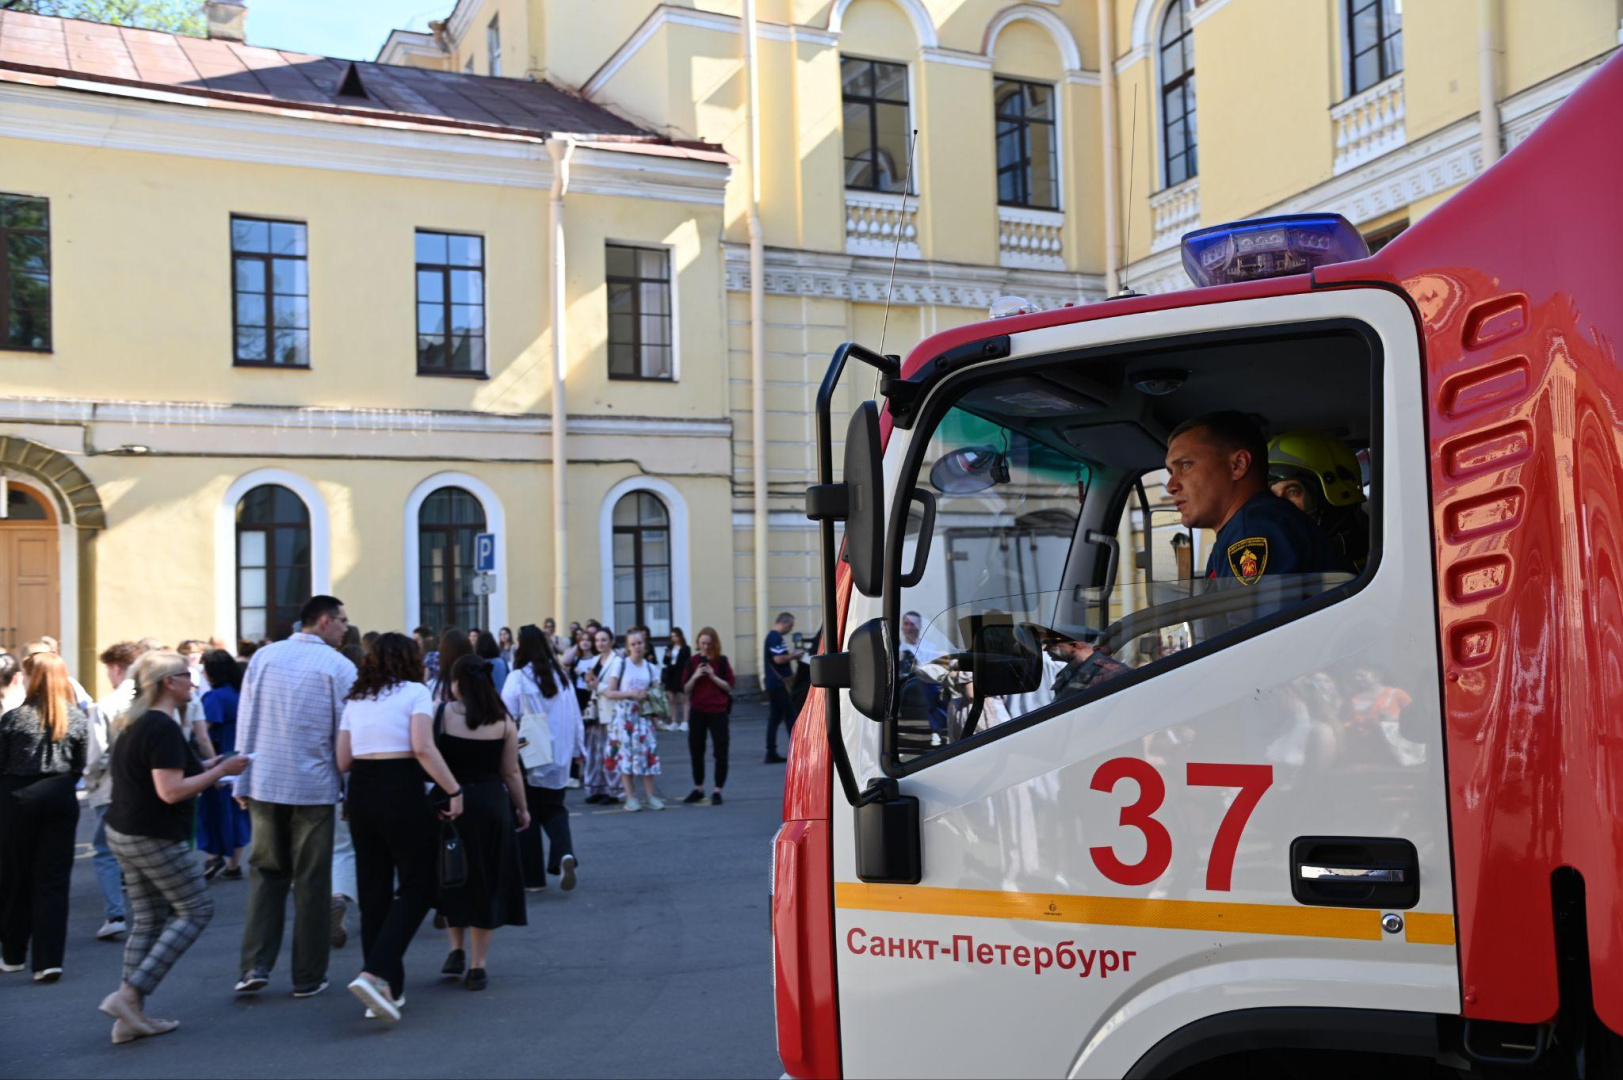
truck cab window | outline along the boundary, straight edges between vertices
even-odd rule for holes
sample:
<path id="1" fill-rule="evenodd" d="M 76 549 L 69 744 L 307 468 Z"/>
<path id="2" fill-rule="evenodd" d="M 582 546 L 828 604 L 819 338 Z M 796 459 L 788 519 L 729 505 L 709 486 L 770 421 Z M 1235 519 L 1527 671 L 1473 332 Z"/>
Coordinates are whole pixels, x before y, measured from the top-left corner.
<path id="1" fill-rule="evenodd" d="M 897 697 L 890 749 L 900 764 L 1061 713 L 1286 622 L 1349 593 L 1373 566 L 1371 512 L 1379 484 L 1364 473 L 1377 462 L 1373 344 L 1364 334 L 1340 326 L 1244 341 L 1192 342 L 1149 355 L 1016 360 L 938 390 L 920 418 L 903 474 L 937 500 L 933 530 L 926 536 L 916 508 L 892 554 L 900 567 L 913 566 L 918 544 L 931 545 L 924 576 L 895 596 Z"/>

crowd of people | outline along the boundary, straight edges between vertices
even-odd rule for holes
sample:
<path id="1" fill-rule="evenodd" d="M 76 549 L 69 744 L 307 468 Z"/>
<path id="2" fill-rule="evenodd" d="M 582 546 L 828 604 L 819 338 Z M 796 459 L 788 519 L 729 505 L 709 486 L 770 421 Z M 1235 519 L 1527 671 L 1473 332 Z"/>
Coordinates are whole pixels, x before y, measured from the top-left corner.
<path id="1" fill-rule="evenodd" d="M 39 984 L 62 978 L 80 793 L 95 818 L 92 859 L 105 917 L 96 937 L 125 941 L 121 983 L 102 1002 L 116 1044 L 173 1031 L 179 1022 L 150 1015 L 145 1003 L 213 917 L 210 882 L 246 879 L 248 894 L 237 994 L 265 990 L 281 950 L 292 895 L 291 982 L 295 998 L 325 991 L 331 952 L 349 939 L 349 912 L 359 907 L 362 965 L 348 987 L 373 1017 L 398 1023 L 404 1003 L 405 954 L 429 913 L 447 938 L 442 974 L 473 990 L 486 989 L 494 930 L 527 923 L 525 892 L 577 888 L 579 866 L 565 803 L 569 788 L 584 788 L 585 802 L 634 812 L 662 810 L 658 731 L 686 732 L 694 782 L 683 803 L 724 806 L 737 676 L 713 627 L 702 628 L 691 645 L 678 627 L 657 647 L 647 626 L 615 631 L 594 619 L 559 634 L 553 619 L 513 631 L 419 627 L 412 633 L 359 633 L 338 598 L 317 595 L 306 603 L 290 637 L 271 643 L 183 641 L 175 650 L 154 639 L 113 644 L 99 655 L 112 691 L 95 701 L 72 676 L 52 639 L 31 642 L 18 657 L 0 650 L 0 973 L 31 971 Z M 765 642 L 763 683 L 773 706 L 765 761 L 780 762 L 775 729 L 792 723 L 804 648 L 785 614 Z"/>

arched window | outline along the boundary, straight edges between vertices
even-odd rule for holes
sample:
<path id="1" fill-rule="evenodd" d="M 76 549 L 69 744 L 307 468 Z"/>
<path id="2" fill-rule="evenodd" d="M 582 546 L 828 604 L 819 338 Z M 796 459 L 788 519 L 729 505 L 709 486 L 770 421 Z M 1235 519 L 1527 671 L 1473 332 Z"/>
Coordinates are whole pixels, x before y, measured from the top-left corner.
<path id="1" fill-rule="evenodd" d="M 1347 32 L 1350 79 L 1350 94 L 1355 95 L 1403 71 L 1403 50 L 1400 0 L 1347 0 Z"/>
<path id="2" fill-rule="evenodd" d="M 463 488 L 446 486 L 435 491 L 422 502 L 418 515 L 421 623 L 437 630 L 448 625 L 469 628 L 477 625 L 478 599 L 472 590 L 475 571 L 475 537 L 486 530 L 485 510 L 479 499 Z"/>
<path id="3" fill-rule="evenodd" d="M 237 594 L 237 632 L 240 640 L 280 640 L 290 636 L 302 605 L 311 595 L 311 535 L 309 511 L 299 496 L 284 486 L 269 484 L 252 488 L 239 501 L 236 508 Z"/>
<path id="4" fill-rule="evenodd" d="M 627 493 L 616 503 L 613 513 L 614 609 L 613 625 L 618 633 L 637 624 L 648 627 L 653 638 L 661 641 L 668 639 L 672 621 L 671 539 L 669 514 L 664 504 L 657 496 L 645 491 Z"/>
<path id="5" fill-rule="evenodd" d="M 1160 69 L 1165 186 L 1170 187 L 1198 175 L 1194 53 L 1191 18 L 1192 0 L 1173 0 L 1165 14 L 1160 37 Z"/>

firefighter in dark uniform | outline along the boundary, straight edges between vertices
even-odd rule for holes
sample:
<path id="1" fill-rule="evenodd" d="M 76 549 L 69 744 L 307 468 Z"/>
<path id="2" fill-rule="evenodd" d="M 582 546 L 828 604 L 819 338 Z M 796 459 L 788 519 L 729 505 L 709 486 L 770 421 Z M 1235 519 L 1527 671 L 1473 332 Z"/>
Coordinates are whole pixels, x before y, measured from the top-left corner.
<path id="1" fill-rule="evenodd" d="M 1304 429 L 1285 433 L 1270 441 L 1268 468 L 1272 493 L 1288 500 L 1314 520 L 1340 552 L 1360 571 L 1366 566 L 1370 544 L 1370 521 L 1360 506 L 1366 500 L 1361 483 L 1362 470 L 1355 455 L 1342 442 L 1322 432 Z"/>
<path id="2" fill-rule="evenodd" d="M 1295 587 L 1313 595 L 1334 583 L 1302 575 L 1353 574 L 1354 568 L 1313 520 L 1289 502 L 1274 495 L 1268 485 L 1268 444 L 1258 427 L 1245 414 L 1231 411 L 1207 414 L 1178 425 L 1169 440 L 1166 463 L 1169 475 L 1165 486 L 1186 527 L 1214 530 L 1217 536 L 1205 570 L 1210 590 L 1258 588 L 1255 604 L 1222 617 L 1215 626 L 1208 620 L 1207 635 L 1262 617 L 1303 596 L 1288 594 Z"/>

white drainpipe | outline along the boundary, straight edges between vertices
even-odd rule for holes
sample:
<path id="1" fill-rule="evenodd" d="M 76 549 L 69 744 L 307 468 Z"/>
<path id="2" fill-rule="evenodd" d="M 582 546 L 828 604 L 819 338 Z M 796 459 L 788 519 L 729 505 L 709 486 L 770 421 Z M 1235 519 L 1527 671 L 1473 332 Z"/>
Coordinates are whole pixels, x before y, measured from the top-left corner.
<path id="1" fill-rule="evenodd" d="M 1115 71 L 1112 2 L 1098 2 L 1099 64 L 1101 82 L 1103 194 L 1104 204 L 1104 246 L 1105 292 L 1108 297 L 1119 291 L 1120 261 L 1118 226 L 1120 213 L 1118 187 L 1119 150 L 1117 134 L 1116 75 Z"/>
<path id="2" fill-rule="evenodd" d="M 750 278 L 750 328 L 752 415 L 751 447 L 752 455 L 754 576 L 755 641 L 762 640 L 771 624 L 769 568 L 768 491 L 766 452 L 766 408 L 764 342 L 764 243 L 760 213 L 761 189 L 759 99 L 756 8 L 754 0 L 745 0 L 743 32 L 747 83 L 749 195 L 748 220 Z"/>
<path id="3" fill-rule="evenodd" d="M 1500 59 L 1496 41 L 1497 5 L 1495 0 L 1478 0 L 1479 41 L 1479 131 L 1483 169 L 1490 167 L 1502 154 L 1499 110 L 1497 100 L 1500 66 Z"/>
<path id="4" fill-rule="evenodd" d="M 564 217 L 564 201 L 568 186 L 570 159 L 575 148 L 574 140 L 556 137 L 545 142 L 553 163 L 550 205 L 550 253 L 552 349 L 551 441 L 554 544 L 554 613 L 561 625 L 570 618 L 567 504 L 567 412 L 565 378 L 567 362 L 566 341 L 567 298 Z M 612 553 L 602 552 L 599 557 L 610 558 Z"/>

